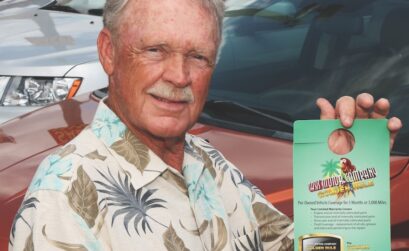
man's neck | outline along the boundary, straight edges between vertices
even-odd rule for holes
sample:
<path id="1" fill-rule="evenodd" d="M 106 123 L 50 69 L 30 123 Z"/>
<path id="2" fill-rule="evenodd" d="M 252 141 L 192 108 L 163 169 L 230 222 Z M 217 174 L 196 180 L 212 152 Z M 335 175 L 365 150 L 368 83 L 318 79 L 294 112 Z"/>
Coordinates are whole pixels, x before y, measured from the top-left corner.
<path id="1" fill-rule="evenodd" d="M 159 138 L 149 134 L 148 132 L 141 132 L 140 130 L 130 127 L 128 127 L 131 132 L 143 143 L 168 165 L 177 170 L 181 173 L 183 163 L 184 155 L 184 147 L 185 137 L 169 138 L 163 139 L 165 138 Z"/>

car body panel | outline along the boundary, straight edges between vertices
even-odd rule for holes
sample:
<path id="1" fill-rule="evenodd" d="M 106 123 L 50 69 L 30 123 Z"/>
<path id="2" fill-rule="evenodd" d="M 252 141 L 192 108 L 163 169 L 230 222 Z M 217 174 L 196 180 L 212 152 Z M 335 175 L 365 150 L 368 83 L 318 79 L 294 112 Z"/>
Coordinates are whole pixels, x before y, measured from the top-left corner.
<path id="1" fill-rule="evenodd" d="M 409 166 L 406 162 L 406 164 L 400 175 L 396 177 L 391 180 L 391 213 L 392 215 L 391 220 L 391 224 L 397 224 L 400 222 L 405 222 L 405 221 L 409 222 L 409 210 L 408 212 L 409 204 Z M 407 228 L 405 233 L 409 234 L 409 228 Z"/>
<path id="2" fill-rule="evenodd" d="M 19 117 L 11 121 L 4 123 L 1 127 L 1 133 L 10 139 L 6 142 L 0 142 L 0 159 L 2 160 L 0 168 L 0 172 L 22 160 L 28 158 L 58 145 L 58 143 L 66 143 L 67 140 L 57 136 L 59 131 L 63 134 L 68 135 L 75 126 L 81 126 L 85 124 L 89 124 L 97 107 L 97 103 L 90 98 L 89 94 L 85 94 L 58 104 L 44 107 L 35 112 L 29 113 Z M 35 141 L 35 148 L 31 145 Z M 0 202 L 5 199 L 0 197 Z"/>
<path id="3" fill-rule="evenodd" d="M 3 106 L 0 106 L 0 124 L 10 120 L 16 117 L 17 114 L 27 114 L 37 109 L 39 109 L 39 107 L 28 106 L 24 107 L 16 106 L 7 107 Z"/>

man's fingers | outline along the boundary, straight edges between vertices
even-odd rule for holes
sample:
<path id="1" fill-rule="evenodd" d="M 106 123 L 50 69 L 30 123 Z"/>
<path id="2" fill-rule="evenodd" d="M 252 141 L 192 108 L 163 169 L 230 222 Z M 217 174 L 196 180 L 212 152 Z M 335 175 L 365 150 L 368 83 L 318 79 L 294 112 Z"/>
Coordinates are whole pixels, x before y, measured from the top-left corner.
<path id="1" fill-rule="evenodd" d="M 373 118 L 384 118 L 388 115 L 390 108 L 390 104 L 388 100 L 383 98 L 380 98 L 375 104 L 372 112 L 370 117 Z"/>
<path id="2" fill-rule="evenodd" d="M 395 117 L 393 117 L 388 120 L 388 124 L 387 125 L 390 132 L 390 147 L 391 149 L 393 145 L 396 137 L 399 131 L 402 127 L 402 123 L 400 119 Z"/>
<path id="3" fill-rule="evenodd" d="M 316 104 L 320 110 L 320 119 L 326 120 L 327 119 L 335 119 L 336 117 L 336 115 L 335 110 L 331 104 L 327 99 L 323 98 L 318 98 L 316 102 Z"/>
<path id="4" fill-rule="evenodd" d="M 372 110 L 373 104 L 374 106 L 374 101 L 373 96 L 367 93 L 363 93 L 359 95 L 358 95 L 356 99 L 356 117 L 358 118 L 367 119 L 365 118 L 370 118 Z"/>
<path id="5" fill-rule="evenodd" d="M 337 100 L 336 105 L 335 111 L 336 113 L 336 117 L 339 117 L 343 126 L 348 128 L 352 126 L 354 118 L 355 118 L 355 99 L 349 96 L 343 96 Z"/>
<path id="6" fill-rule="evenodd" d="M 321 111 L 320 118 L 323 119 L 334 119 L 339 118 L 343 126 L 347 128 L 351 127 L 355 118 L 386 118 L 390 110 L 390 104 L 388 100 L 383 98 L 380 99 L 374 103 L 374 99 L 372 95 L 364 93 L 357 96 L 356 100 L 349 96 L 344 96 L 338 99 L 334 108 L 327 99 L 321 98 L 317 99 L 316 103 Z M 390 147 L 391 149 L 399 131 L 402 127 L 402 123 L 400 119 L 394 117 L 388 120 L 388 129 L 390 132 Z M 341 146 L 343 147 L 346 145 L 342 142 Z"/>

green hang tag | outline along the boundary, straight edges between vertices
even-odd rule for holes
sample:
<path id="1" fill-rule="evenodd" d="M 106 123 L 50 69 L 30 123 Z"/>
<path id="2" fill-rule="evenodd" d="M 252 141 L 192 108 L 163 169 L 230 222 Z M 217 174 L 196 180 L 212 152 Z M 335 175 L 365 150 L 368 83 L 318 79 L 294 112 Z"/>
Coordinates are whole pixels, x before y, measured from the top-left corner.
<path id="1" fill-rule="evenodd" d="M 380 251 L 391 250 L 390 231 L 390 189 L 389 160 L 389 133 L 386 119 L 371 120 L 355 120 L 354 125 L 347 130 L 342 127 L 339 120 L 314 120 L 296 121 L 294 125 L 294 157 L 293 161 L 294 211 L 295 237 L 294 241 L 295 251 Z M 328 141 L 332 132 L 337 133 L 340 130 L 347 131 L 354 146 L 349 153 L 338 154 L 329 149 Z"/>

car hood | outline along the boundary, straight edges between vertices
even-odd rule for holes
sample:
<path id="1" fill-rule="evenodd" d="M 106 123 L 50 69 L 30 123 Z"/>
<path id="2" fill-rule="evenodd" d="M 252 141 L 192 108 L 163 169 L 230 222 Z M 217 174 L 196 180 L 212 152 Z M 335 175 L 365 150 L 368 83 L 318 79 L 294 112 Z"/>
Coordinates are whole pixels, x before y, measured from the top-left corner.
<path id="1" fill-rule="evenodd" d="M 26 189 L 39 163 L 45 156 L 58 147 L 68 142 L 80 132 L 85 126 L 91 122 L 97 106 L 98 102 L 88 93 L 63 102 L 48 106 L 16 118 L 1 125 L 0 130 L 0 184 L 7 184 L 0 189 L 0 202 L 7 200 L 17 191 Z"/>
<path id="2" fill-rule="evenodd" d="M 98 60 L 97 54 L 96 41 L 99 32 L 102 27 L 102 21 L 101 17 L 81 14 L 52 11 L 35 8 L 12 8 L 0 11 L 0 52 L 0 74 L 15 75 L 50 76 L 62 76 L 75 65 Z"/>

